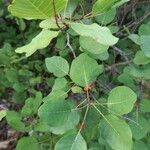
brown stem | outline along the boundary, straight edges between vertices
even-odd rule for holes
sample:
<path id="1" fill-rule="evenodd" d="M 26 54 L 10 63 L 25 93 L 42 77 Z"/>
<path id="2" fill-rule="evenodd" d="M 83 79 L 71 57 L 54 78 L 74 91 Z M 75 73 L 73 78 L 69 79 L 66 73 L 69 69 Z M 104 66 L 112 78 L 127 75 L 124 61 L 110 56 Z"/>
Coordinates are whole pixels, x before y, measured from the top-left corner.
<path id="1" fill-rule="evenodd" d="M 58 21 L 56 9 L 55 0 L 52 1 L 54 14 L 57 27 L 62 31 L 62 29 L 59 24 Z"/>

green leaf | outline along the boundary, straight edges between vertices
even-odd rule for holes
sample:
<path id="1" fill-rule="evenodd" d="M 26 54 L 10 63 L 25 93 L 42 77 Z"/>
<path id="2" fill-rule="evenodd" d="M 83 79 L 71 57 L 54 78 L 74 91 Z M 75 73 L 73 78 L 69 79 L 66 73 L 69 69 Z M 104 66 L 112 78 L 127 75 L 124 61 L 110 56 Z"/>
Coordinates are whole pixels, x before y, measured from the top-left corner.
<path id="1" fill-rule="evenodd" d="M 130 75 L 131 75 L 137 78 L 150 79 L 150 64 L 146 64 L 148 65 L 141 66 L 135 67 L 137 66 L 133 67 L 135 66 L 130 67 L 130 73 L 129 71 Z"/>
<path id="2" fill-rule="evenodd" d="M 140 149 L 144 150 L 148 150 L 148 148 L 144 142 L 142 141 L 135 141 L 133 144 L 133 150 L 142 150 Z"/>
<path id="3" fill-rule="evenodd" d="M 101 54 L 107 52 L 107 51 L 109 47 L 110 46 L 103 45 L 91 38 L 82 36 L 80 38 L 80 46 L 84 49 L 93 54 Z"/>
<path id="4" fill-rule="evenodd" d="M 56 20 L 53 18 L 49 19 L 48 19 L 41 21 L 43 22 L 40 22 L 39 26 L 41 27 L 39 28 L 46 29 L 58 29 L 58 27 L 56 23 Z M 58 21 L 60 27 L 64 27 L 63 26 L 62 22 Z"/>
<path id="5" fill-rule="evenodd" d="M 38 141 L 33 137 L 25 137 L 21 138 L 18 142 L 16 149 L 17 150 L 28 150 L 26 149 L 31 150 L 40 150 L 40 147 Z"/>
<path id="6" fill-rule="evenodd" d="M 140 65 L 144 65 L 150 63 L 150 58 L 146 57 L 143 51 L 138 51 L 135 56 L 134 60 L 133 60 L 135 64 Z"/>
<path id="7" fill-rule="evenodd" d="M 12 14 L 14 16 L 21 17 L 19 18 L 32 19 L 47 19 L 53 16 L 54 16 L 53 0 L 24 0 L 14 0 L 12 4 L 9 6 L 9 10 Z M 67 3 L 68 0 L 57 0 L 56 2 L 55 0 L 56 12 L 58 13 L 66 7 Z"/>
<path id="8" fill-rule="evenodd" d="M 79 122 L 80 120 L 80 116 L 78 111 L 77 110 L 73 110 L 75 109 L 75 105 L 71 102 L 69 102 L 69 104 L 72 110 L 68 117 L 67 121 L 65 123 L 60 125 L 61 126 L 54 127 L 50 127 L 50 129 L 49 130 L 54 134 L 58 134 L 56 135 L 60 134 L 63 134 L 69 130 L 73 129 Z M 68 101 L 70 101 L 69 98 Z"/>
<path id="9" fill-rule="evenodd" d="M 42 94 L 39 92 L 37 92 L 35 98 L 29 98 L 25 101 L 25 105 L 23 107 L 21 111 L 21 114 L 24 116 L 30 116 L 36 114 L 38 111 L 38 109 L 42 102 Z"/>
<path id="10" fill-rule="evenodd" d="M 0 121 L 7 115 L 7 111 L 5 110 L 0 110 Z"/>
<path id="11" fill-rule="evenodd" d="M 65 17 L 71 18 L 73 14 L 73 13 L 77 7 L 80 1 L 81 3 L 81 0 L 69 0 L 68 3 L 65 13 Z"/>
<path id="12" fill-rule="evenodd" d="M 64 78 L 59 78 L 55 79 L 55 82 L 52 88 L 52 91 L 62 90 L 66 90 L 67 88 L 68 81 Z"/>
<path id="13" fill-rule="evenodd" d="M 102 27 L 95 23 L 90 25 L 87 25 L 79 23 L 72 23 L 71 26 L 71 28 L 81 36 L 86 37 L 93 38 L 91 39 L 96 40 L 94 41 L 103 45 L 110 46 L 116 44 L 118 42 L 118 38 L 116 38 L 116 37 L 112 35 L 111 31 L 106 27 Z"/>
<path id="14" fill-rule="evenodd" d="M 70 76 L 73 82 L 74 82 L 78 85 L 83 87 L 88 86 L 93 82 L 95 81 L 99 74 L 103 72 L 103 67 L 98 65 L 98 64 L 94 59 L 90 58 L 87 54 L 83 53 L 81 54 L 77 57 L 77 58 L 73 60 L 71 67 L 70 74 Z"/>
<path id="15" fill-rule="evenodd" d="M 92 8 L 93 13 L 95 16 L 106 12 L 112 9 L 113 8 L 114 8 L 118 7 L 124 3 L 130 1 L 128 0 L 97 0 L 95 4 L 93 6 L 93 10 Z"/>
<path id="16" fill-rule="evenodd" d="M 44 104 L 39 108 L 38 113 L 38 114 L 40 118 L 41 122 L 46 122 L 49 126 L 53 127 L 57 126 L 56 127 L 61 125 L 65 123 L 68 119 L 69 116 L 71 112 L 71 109 L 69 104 L 66 100 L 62 99 L 54 99 L 44 102 Z"/>
<path id="17" fill-rule="evenodd" d="M 132 133 L 134 139 L 139 140 L 145 137 L 149 130 L 149 123 L 144 117 L 140 116 L 135 122 L 131 122 L 129 123 Z"/>
<path id="18" fill-rule="evenodd" d="M 95 16 L 96 15 L 101 14 L 106 12 L 110 10 L 115 3 L 119 1 L 117 0 L 97 0 L 95 4 L 93 5 L 93 9 L 92 10 Z"/>
<path id="19" fill-rule="evenodd" d="M 82 88 L 78 86 L 75 86 L 71 88 L 71 91 L 74 93 L 84 93 Z"/>
<path id="20" fill-rule="evenodd" d="M 103 137 L 112 149 L 117 150 L 131 150 L 132 148 L 132 133 L 129 126 L 128 125 L 124 120 L 118 118 L 118 117 L 112 115 L 108 115 L 106 116 L 105 116 L 107 120 L 107 121 L 103 119 L 100 125 L 101 126 L 100 129 L 101 136 Z"/>
<path id="21" fill-rule="evenodd" d="M 150 58 L 150 46 L 149 48 L 150 40 L 150 35 L 148 36 L 144 36 L 144 35 L 140 37 L 141 44 L 141 48 L 145 55 L 145 56 Z"/>
<path id="22" fill-rule="evenodd" d="M 142 24 L 140 27 L 138 32 L 140 36 L 145 35 L 150 35 L 150 30 L 149 25 L 150 27 L 150 21 L 146 24 Z"/>
<path id="23" fill-rule="evenodd" d="M 136 34 L 131 34 L 127 37 L 135 43 L 135 44 L 140 45 L 140 36 Z"/>
<path id="24" fill-rule="evenodd" d="M 69 65 L 67 61 L 63 58 L 59 56 L 54 56 L 50 58 L 46 58 L 45 60 L 46 64 L 46 66 L 49 72 L 53 73 L 56 77 L 63 77 L 67 75 L 69 71 Z"/>
<path id="25" fill-rule="evenodd" d="M 137 98 L 136 94 L 129 88 L 125 86 L 119 86 L 111 90 L 111 92 L 109 94 L 108 100 L 108 104 L 109 112 L 111 113 L 115 113 L 119 115 L 127 114 L 127 113 L 131 112 L 131 111 L 133 107 L 135 102 L 136 102 Z"/>
<path id="26" fill-rule="evenodd" d="M 87 146 L 85 141 L 80 133 L 76 134 L 73 133 L 73 134 L 66 135 L 61 138 L 56 144 L 54 150 L 87 150 Z"/>
<path id="27" fill-rule="evenodd" d="M 43 49 L 43 48 L 47 47 L 53 38 L 57 37 L 57 36 L 59 32 L 47 30 L 43 30 L 33 39 L 32 40 L 29 44 L 28 44 L 22 47 L 18 48 L 15 50 L 17 54 L 18 53 L 26 53 L 26 57 L 28 57 L 32 55 L 33 53 L 39 49 Z"/>
<path id="28" fill-rule="evenodd" d="M 60 90 L 56 90 L 58 91 L 53 91 L 47 96 L 43 98 L 43 102 L 50 101 L 54 99 L 64 99 L 68 97 L 68 95 L 66 91 Z"/>
<path id="29" fill-rule="evenodd" d="M 96 16 L 95 18 L 97 22 L 103 25 L 106 25 L 112 22 L 114 19 L 116 15 L 116 9 L 112 9 L 110 10 L 107 12 L 106 12 L 103 14 Z"/>
<path id="30" fill-rule="evenodd" d="M 6 118 L 9 125 L 13 128 L 18 131 L 30 131 L 30 129 L 25 127 L 25 125 L 22 121 L 22 117 L 18 112 L 12 111 L 7 111 L 7 115 Z"/>
<path id="31" fill-rule="evenodd" d="M 148 112 L 150 112 L 150 100 L 146 99 L 144 100 L 142 100 L 140 104 L 140 110 L 145 113 Z"/>

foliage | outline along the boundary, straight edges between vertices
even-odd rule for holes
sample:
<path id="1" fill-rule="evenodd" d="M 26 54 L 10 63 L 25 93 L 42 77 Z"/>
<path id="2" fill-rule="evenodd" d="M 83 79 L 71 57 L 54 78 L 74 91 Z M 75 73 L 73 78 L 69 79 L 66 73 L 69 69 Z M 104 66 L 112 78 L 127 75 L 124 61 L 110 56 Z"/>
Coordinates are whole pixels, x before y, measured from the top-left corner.
<path id="1" fill-rule="evenodd" d="M 24 136 L 17 140 L 16 150 L 26 149 L 37 150 L 101 150 L 137 150 L 141 147 L 148 150 L 150 147 L 150 139 L 149 135 L 150 129 L 149 125 L 150 121 L 149 117 L 150 107 L 150 52 L 149 48 L 150 38 L 150 23 L 147 18 L 143 19 L 138 30 L 132 31 L 130 27 L 126 26 L 120 27 L 116 22 L 116 16 L 123 4 L 130 4 L 129 0 L 99 0 L 95 1 L 85 0 L 15 0 L 8 6 L 9 14 L 4 8 L 0 13 L 3 19 L 4 24 L 0 24 L 0 26 L 8 35 L 0 33 L 1 46 L 0 53 L 0 84 L 1 98 L 5 99 L 9 102 L 19 106 L 19 110 L 15 108 L 0 109 L 0 121 L 5 118 L 10 127 L 17 132 L 21 132 Z M 148 6 L 143 4 L 136 14 L 144 15 L 144 11 Z M 13 22 L 17 28 L 7 27 L 5 22 L 8 18 L 11 23 Z M 132 19 L 132 15 L 130 12 L 127 21 Z M 0 6 L 4 5 L 4 1 L 1 1 Z"/>

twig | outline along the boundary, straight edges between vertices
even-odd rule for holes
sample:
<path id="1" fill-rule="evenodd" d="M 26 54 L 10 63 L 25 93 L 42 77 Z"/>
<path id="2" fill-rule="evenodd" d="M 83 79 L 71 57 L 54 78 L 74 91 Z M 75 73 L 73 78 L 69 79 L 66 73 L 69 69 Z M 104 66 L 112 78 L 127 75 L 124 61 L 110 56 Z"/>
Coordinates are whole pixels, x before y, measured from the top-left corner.
<path id="1" fill-rule="evenodd" d="M 127 57 L 125 52 L 118 48 L 119 47 L 112 46 L 113 49 L 123 56 L 126 61 L 129 61 L 128 57 Z"/>
<path id="2" fill-rule="evenodd" d="M 62 29 L 59 24 L 58 21 L 56 9 L 55 0 L 52 1 L 54 14 L 57 27 L 62 31 Z"/>
<path id="3" fill-rule="evenodd" d="M 131 63 L 132 61 L 133 60 L 129 60 L 129 61 L 117 63 L 107 67 L 105 70 L 105 71 L 109 71 L 119 66 L 127 65 Z"/>
<path id="4" fill-rule="evenodd" d="M 70 43 L 70 37 L 68 33 L 67 34 L 67 42 L 66 46 L 68 46 L 72 53 L 74 58 L 76 58 L 76 55 L 73 48 L 72 47 Z"/>

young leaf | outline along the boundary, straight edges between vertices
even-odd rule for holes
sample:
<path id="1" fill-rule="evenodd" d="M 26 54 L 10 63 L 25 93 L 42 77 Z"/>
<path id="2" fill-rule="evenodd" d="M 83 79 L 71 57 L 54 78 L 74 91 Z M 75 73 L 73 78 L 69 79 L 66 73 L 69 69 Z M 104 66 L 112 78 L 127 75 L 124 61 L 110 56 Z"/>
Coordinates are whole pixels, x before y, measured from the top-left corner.
<path id="1" fill-rule="evenodd" d="M 87 146 L 85 141 L 84 139 L 80 133 L 78 134 L 73 134 L 75 133 L 67 135 L 66 135 L 61 138 L 56 144 L 54 150 L 87 150 Z"/>
<path id="2" fill-rule="evenodd" d="M 21 111 L 21 114 L 24 116 L 30 116 L 36 114 L 38 111 L 38 109 L 42 102 L 42 95 L 39 91 L 38 93 L 37 91 L 36 96 L 35 98 L 29 98 L 25 101 L 25 105 L 23 107 Z"/>
<path id="3" fill-rule="evenodd" d="M 22 47 L 18 48 L 15 50 L 17 54 L 18 53 L 26 53 L 26 57 L 28 57 L 32 55 L 33 53 L 39 49 L 43 49 L 43 48 L 47 47 L 53 38 L 57 37 L 57 36 L 59 32 L 47 30 L 43 30 L 33 39 L 32 40 L 29 44 L 28 44 Z"/>
<path id="4" fill-rule="evenodd" d="M 46 58 L 45 60 L 46 64 L 46 66 L 49 72 L 53 73 L 56 77 L 63 77 L 67 75 L 69 71 L 69 65 L 67 61 L 63 58 L 59 56 L 54 56 L 50 58 Z"/>
<path id="5" fill-rule="evenodd" d="M 95 23 L 90 25 L 87 25 L 79 23 L 72 23 L 71 26 L 72 29 L 77 32 L 80 36 L 92 38 L 94 40 L 96 40 L 94 41 L 103 45 L 110 46 L 116 44 L 118 42 L 118 38 L 116 38 L 116 37 L 112 35 L 111 31 L 106 27 L 102 27 Z"/>
<path id="6" fill-rule="evenodd" d="M 59 126 L 63 124 L 67 121 L 69 116 L 71 112 L 71 110 L 70 106 L 66 100 L 62 99 L 52 99 L 54 100 L 47 101 L 39 108 L 38 113 L 38 114 L 40 118 L 41 122 L 45 122 L 50 126 L 55 127 Z"/>
<path id="7" fill-rule="evenodd" d="M 101 126 L 100 131 L 101 136 L 103 137 L 112 149 L 117 150 L 131 150 L 132 148 L 132 133 L 129 126 L 128 125 L 124 120 L 118 118 L 118 117 L 112 115 L 108 115 L 106 116 L 105 116 L 107 120 L 110 124 L 103 119 L 100 125 Z"/>
<path id="8" fill-rule="evenodd" d="M 26 129 L 24 122 L 23 124 L 22 120 L 22 117 L 18 112 L 12 111 L 7 111 L 7 113 L 6 118 L 9 125 L 13 128 L 18 131 L 28 131 L 31 129 L 27 127 Z"/>
<path id="9" fill-rule="evenodd" d="M 78 85 L 83 87 L 88 86 L 93 82 L 94 82 L 99 74 L 103 72 L 103 67 L 98 65 L 98 64 L 94 59 L 90 58 L 87 54 L 83 53 L 81 54 L 77 57 L 77 58 L 73 60 L 71 67 L 70 74 L 70 76 L 73 81 L 74 82 Z"/>
<path id="10" fill-rule="evenodd" d="M 12 14 L 13 15 L 21 18 L 30 19 L 47 19 L 53 16 L 54 16 L 53 0 L 22 0 L 14 0 L 12 4 L 9 6 L 9 10 Z M 66 5 L 68 0 L 55 0 L 56 13 L 58 13 L 63 9 L 64 9 Z"/>
<path id="11" fill-rule="evenodd" d="M 129 88 L 125 86 L 119 86 L 113 89 L 112 90 L 109 94 L 108 101 L 108 105 L 110 102 L 110 106 L 109 104 L 108 106 L 110 113 L 114 113 L 113 112 L 119 115 L 127 114 L 127 113 L 131 112 L 131 111 L 133 107 L 135 102 L 136 102 L 137 98 L 136 94 Z"/>
<path id="12" fill-rule="evenodd" d="M 40 150 L 40 147 L 38 141 L 33 137 L 25 137 L 21 138 L 18 142 L 16 149 L 17 150 L 28 150 L 26 149 L 31 150 Z"/>

